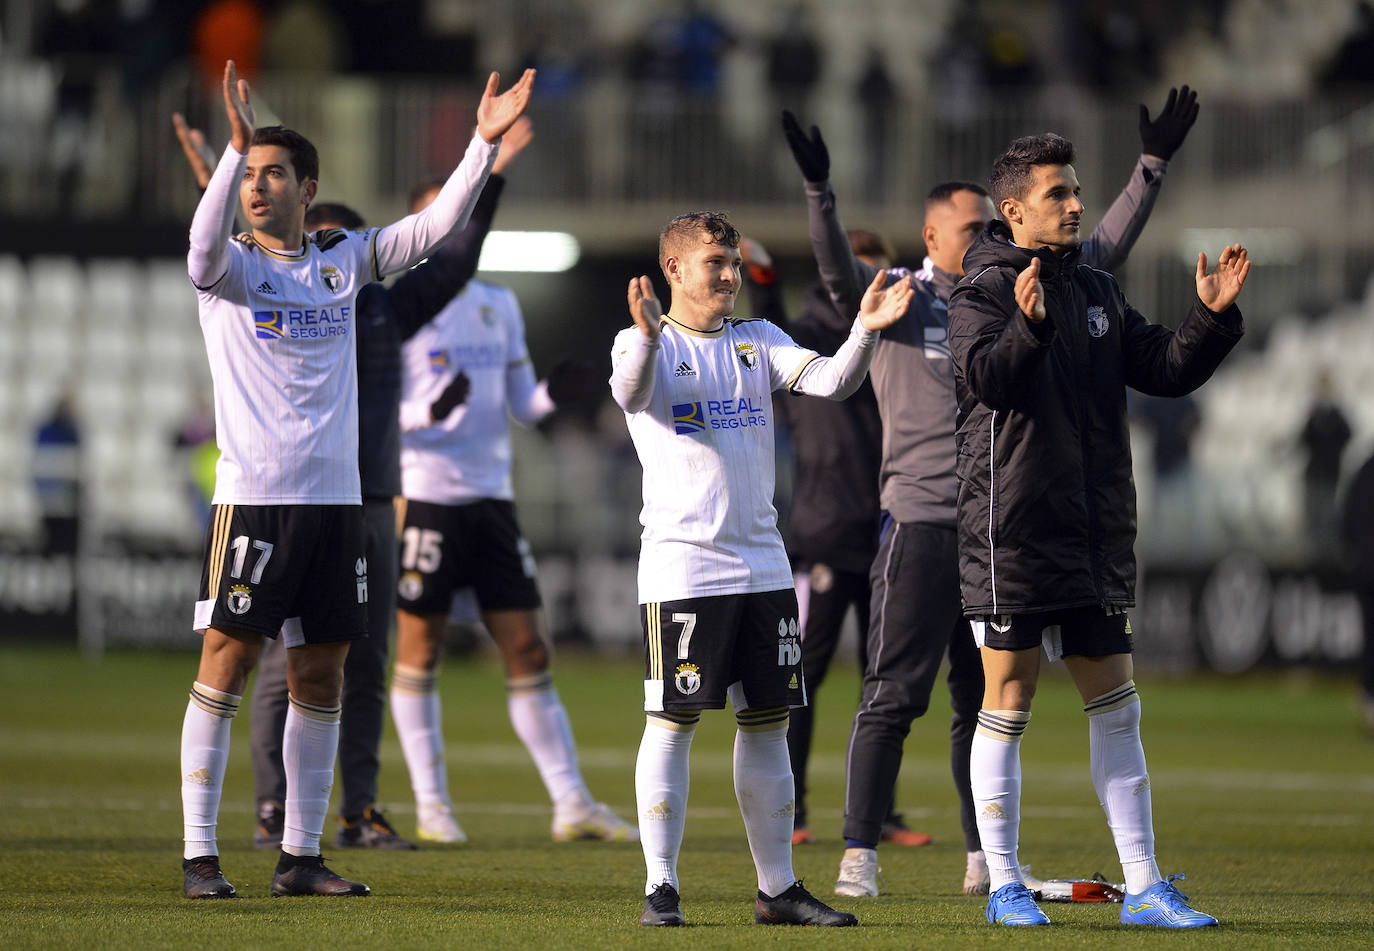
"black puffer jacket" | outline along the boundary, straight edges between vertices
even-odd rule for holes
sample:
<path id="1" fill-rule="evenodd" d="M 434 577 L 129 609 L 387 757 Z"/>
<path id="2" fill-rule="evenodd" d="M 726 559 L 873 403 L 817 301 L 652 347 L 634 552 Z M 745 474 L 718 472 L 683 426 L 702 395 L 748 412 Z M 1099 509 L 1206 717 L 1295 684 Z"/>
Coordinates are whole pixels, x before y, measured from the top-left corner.
<path id="1" fill-rule="evenodd" d="M 1126 410 L 1126 386 L 1158 396 L 1182 396 L 1204 383 L 1243 334 L 1242 316 L 1235 306 L 1217 315 L 1197 300 L 1176 332 L 1150 323 L 1128 304 L 1112 275 L 1078 263 L 1077 250 L 1060 257 L 1045 248 L 1032 252 L 1012 245 L 1006 224 L 995 221 L 970 249 L 964 260 L 966 276 L 951 296 L 949 318 L 958 402 L 958 520 L 961 590 L 967 615 L 1037 612 L 1084 605 L 1127 606 L 1134 605 L 1136 508 Z M 1013 284 L 1034 257 L 1040 258 L 1047 317 L 1040 325 L 1027 321 L 1015 301 Z"/>

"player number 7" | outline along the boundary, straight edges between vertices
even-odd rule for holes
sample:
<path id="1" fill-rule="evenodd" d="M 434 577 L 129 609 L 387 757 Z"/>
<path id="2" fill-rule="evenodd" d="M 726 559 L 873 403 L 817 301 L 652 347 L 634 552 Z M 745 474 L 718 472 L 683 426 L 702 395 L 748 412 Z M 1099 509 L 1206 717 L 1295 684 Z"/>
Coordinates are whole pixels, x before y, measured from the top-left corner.
<path id="1" fill-rule="evenodd" d="M 679 623 L 683 625 L 678 641 L 677 658 L 685 661 L 689 655 L 689 648 L 690 642 L 697 618 L 696 613 L 672 613 L 671 620 L 675 623 Z"/>

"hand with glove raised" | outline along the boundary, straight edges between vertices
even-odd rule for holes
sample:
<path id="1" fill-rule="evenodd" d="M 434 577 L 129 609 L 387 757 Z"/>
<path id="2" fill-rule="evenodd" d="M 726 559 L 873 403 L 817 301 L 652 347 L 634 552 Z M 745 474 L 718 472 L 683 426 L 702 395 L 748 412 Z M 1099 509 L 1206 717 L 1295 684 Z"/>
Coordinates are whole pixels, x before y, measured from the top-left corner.
<path id="1" fill-rule="evenodd" d="M 785 137 L 805 180 L 809 183 L 821 183 L 828 180 L 830 165 L 829 154 L 818 127 L 812 124 L 809 134 L 803 131 L 795 115 L 785 109 L 782 113 L 782 125 Z"/>
<path id="2" fill-rule="evenodd" d="M 1196 119 L 1199 111 L 1196 93 L 1185 84 L 1180 88 L 1171 88 L 1164 106 L 1152 122 L 1147 107 L 1142 103 L 1139 107 L 1139 130 L 1143 153 L 1168 161 L 1181 145 Z"/>

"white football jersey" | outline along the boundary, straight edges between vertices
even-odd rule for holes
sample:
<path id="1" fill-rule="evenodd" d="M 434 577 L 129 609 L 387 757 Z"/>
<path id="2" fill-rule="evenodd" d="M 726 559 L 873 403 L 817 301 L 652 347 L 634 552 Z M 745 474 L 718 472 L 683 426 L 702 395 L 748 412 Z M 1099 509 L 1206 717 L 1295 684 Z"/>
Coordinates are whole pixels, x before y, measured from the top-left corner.
<path id="1" fill-rule="evenodd" d="M 512 453 L 508 414 L 513 403 L 529 395 L 508 391 L 517 378 L 534 385 L 520 307 L 511 289 L 471 280 L 459 294 L 402 346 L 403 419 L 413 407 L 428 425 L 402 429 L 402 489 L 406 498 L 436 504 L 461 504 L 479 499 L 513 500 Z M 428 407 L 439 397 L 460 370 L 468 376 L 471 388 L 466 400 L 440 422 L 428 422 Z"/>
<path id="2" fill-rule="evenodd" d="M 294 504 L 360 504 L 354 299 L 362 285 L 377 279 L 374 248 L 375 228 L 363 232 L 320 231 L 308 241 L 303 255 L 287 256 L 261 247 L 246 233 L 229 240 L 228 273 L 208 290 L 198 290 L 200 321 L 214 384 L 216 436 L 220 451 L 213 502 L 259 505 Z"/>
<path id="3" fill-rule="evenodd" d="M 641 550 L 638 573 L 639 603 L 786 589 L 792 586 L 792 577 L 773 502 L 776 472 L 772 391 L 792 386 L 817 353 L 797 345 L 783 330 L 768 321 L 728 319 L 717 332 L 699 333 L 665 318 L 655 359 L 653 396 L 645 410 L 625 414 L 643 469 Z M 618 334 L 611 355 L 616 368 L 644 335 L 633 326 Z"/>

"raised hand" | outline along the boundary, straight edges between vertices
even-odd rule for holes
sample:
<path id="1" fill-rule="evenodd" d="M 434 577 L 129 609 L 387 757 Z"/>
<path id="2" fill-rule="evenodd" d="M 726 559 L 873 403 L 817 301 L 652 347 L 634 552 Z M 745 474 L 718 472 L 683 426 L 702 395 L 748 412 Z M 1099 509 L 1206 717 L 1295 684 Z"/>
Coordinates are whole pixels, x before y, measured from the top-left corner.
<path id="1" fill-rule="evenodd" d="M 470 379 L 461 368 L 435 402 L 431 406 L 430 415 L 433 422 L 442 422 L 449 416 L 456 407 L 465 403 L 469 395 L 471 387 Z"/>
<path id="2" fill-rule="evenodd" d="M 222 85 L 223 95 L 228 119 L 231 131 L 231 145 L 241 154 L 247 154 L 255 131 L 255 114 L 250 101 L 250 90 L 248 82 L 238 78 L 233 60 L 227 60 Z"/>
<path id="3" fill-rule="evenodd" d="M 1014 288 L 1014 296 L 1019 307 L 1028 320 L 1034 323 L 1038 323 L 1044 320 L 1046 316 L 1044 289 L 1039 279 L 1040 269 L 1040 260 L 1036 257 L 1027 268 L 1018 275 Z"/>
<path id="4" fill-rule="evenodd" d="M 503 136 L 498 154 L 493 164 L 492 174 L 501 174 L 534 138 L 533 123 L 527 116 L 520 116 Z"/>
<path id="5" fill-rule="evenodd" d="M 1214 312 L 1224 311 L 1235 301 L 1248 275 L 1251 265 L 1247 250 L 1238 243 L 1224 248 L 1213 271 L 1208 274 L 1206 253 L 1199 253 L 1195 279 L 1198 297 L 1207 308 Z"/>
<path id="6" fill-rule="evenodd" d="M 479 135 L 488 143 L 492 143 L 503 136 L 524 112 L 529 102 L 536 70 L 526 69 L 521 78 L 504 93 L 497 95 L 499 84 L 499 73 L 491 72 L 477 109 L 477 127 Z"/>
<path id="7" fill-rule="evenodd" d="M 1181 145 L 1197 117 L 1199 109 L 1196 93 L 1185 84 L 1179 89 L 1171 88 L 1164 106 L 1154 121 L 1150 121 L 1147 107 L 1142 103 L 1139 107 L 1139 130 L 1143 153 L 1168 161 Z"/>
<path id="8" fill-rule="evenodd" d="M 905 314 L 914 295 L 910 273 L 884 289 L 884 284 L 888 276 L 886 271 L 880 271 L 866 290 L 860 302 L 859 319 L 866 330 L 879 331 L 891 326 Z"/>
<path id="9" fill-rule="evenodd" d="M 789 111 L 782 110 L 782 125 L 785 137 L 805 180 L 813 184 L 828 181 L 830 165 L 829 152 L 816 125 L 811 126 L 809 135 L 803 131 L 795 115 Z"/>
<path id="10" fill-rule="evenodd" d="M 630 280 L 627 294 L 629 307 L 634 324 L 652 341 L 660 335 L 659 321 L 662 317 L 661 305 L 655 296 L 651 280 L 646 274 Z"/>
<path id="11" fill-rule="evenodd" d="M 182 114 L 178 112 L 172 115 L 174 130 L 199 188 L 203 190 L 207 187 L 217 160 L 213 150 L 209 147 L 201 130 L 189 127 Z"/>

